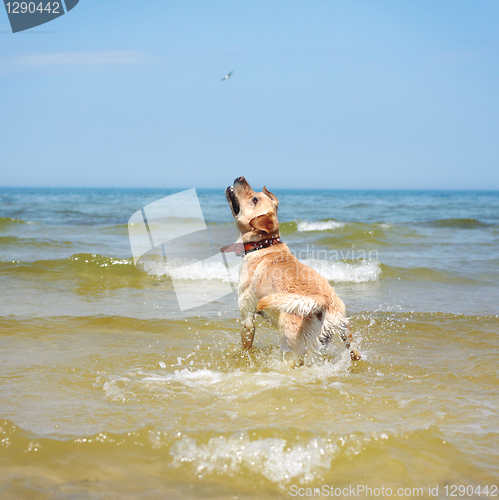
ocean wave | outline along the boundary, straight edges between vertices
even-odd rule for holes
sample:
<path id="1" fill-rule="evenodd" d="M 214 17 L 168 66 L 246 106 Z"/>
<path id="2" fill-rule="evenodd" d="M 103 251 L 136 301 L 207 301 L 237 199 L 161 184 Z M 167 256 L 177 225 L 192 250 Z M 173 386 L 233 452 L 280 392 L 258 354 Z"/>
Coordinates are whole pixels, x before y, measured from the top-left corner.
<path id="1" fill-rule="evenodd" d="M 361 283 L 378 280 L 382 271 L 379 262 L 370 260 L 363 260 L 346 262 L 342 261 L 331 261 L 315 259 L 304 259 L 303 263 L 308 265 L 324 277 L 329 281 L 347 283 Z"/>
<path id="2" fill-rule="evenodd" d="M 146 461 L 164 451 L 163 460 L 169 455 L 169 467 L 164 471 L 169 475 L 178 475 L 183 468 L 200 478 L 214 474 L 252 476 L 256 479 L 264 478 L 278 485 L 287 484 L 294 479 L 298 479 L 303 483 L 309 483 L 329 470 L 333 461 L 337 456 L 351 453 L 360 446 L 354 442 L 353 436 L 340 438 L 328 435 L 311 437 L 310 433 L 295 429 L 270 429 L 226 433 L 220 432 L 213 436 L 212 432 L 194 432 L 178 437 L 173 433 L 148 426 L 139 430 L 117 433 L 103 431 L 90 435 L 82 435 L 68 439 L 37 436 L 23 430 L 9 420 L 0 421 L 1 448 L 4 458 L 12 458 L 22 453 L 25 461 L 29 462 L 34 459 L 48 462 L 69 456 L 89 454 L 88 458 L 98 456 L 104 468 L 112 455 L 114 461 L 129 454 Z M 366 444 L 371 440 L 386 439 L 384 435 L 357 436 Z"/>
<path id="3" fill-rule="evenodd" d="M 84 334 L 89 331 L 99 330 L 111 333 L 136 332 L 144 332 L 148 334 L 163 334 L 167 331 L 181 331 L 186 328 L 186 319 L 149 319 L 141 317 L 108 315 L 91 315 L 87 316 L 50 316 L 25 319 L 18 319 L 12 316 L 0 316 L 0 335 L 24 335 L 29 331 L 41 336 L 50 331 L 67 332 L 78 330 Z M 355 331 L 361 332 L 377 324 L 376 336 L 381 336 L 386 328 L 378 325 L 393 322 L 402 325 L 413 325 L 416 336 L 423 332 L 428 334 L 443 327 L 453 330 L 476 332 L 468 337 L 470 342 L 475 342 L 477 332 L 482 332 L 482 339 L 489 339 L 493 350 L 499 328 L 499 315 L 472 315 L 437 312 L 398 312 L 377 310 L 361 312 L 350 316 Z M 192 316 L 187 321 L 193 332 L 206 332 L 212 337 L 215 331 L 220 336 L 221 350 L 226 346 L 227 340 L 223 334 L 231 335 L 239 333 L 240 325 L 237 313 L 233 317 L 220 315 L 218 320 Z M 263 384 L 277 380 L 260 374 L 266 371 L 275 372 L 283 368 L 280 352 L 256 351 L 251 354 L 251 363 L 247 366 L 254 370 L 258 370 L 258 376 L 249 382 L 257 387 L 260 379 Z M 163 358 L 173 368 L 177 369 L 178 373 L 163 378 L 166 374 L 160 371 L 153 373 L 143 373 L 143 377 L 158 376 L 158 382 L 177 381 L 182 385 L 182 377 L 189 381 L 191 376 L 199 379 L 202 384 L 211 379 L 216 380 L 219 375 L 215 372 L 201 372 L 194 375 L 182 371 L 186 365 L 179 364 L 174 354 L 172 359 Z M 344 365 L 334 363 L 338 360 L 327 358 L 324 363 L 310 357 L 310 365 L 319 366 L 319 372 L 310 374 L 305 370 L 300 370 L 300 377 L 333 377 L 347 372 L 349 366 L 347 358 Z M 208 359 L 220 365 L 222 359 L 226 362 L 224 371 L 233 368 L 233 360 L 222 350 L 219 359 Z M 206 360 L 202 355 L 198 360 L 194 354 L 191 358 L 199 371 L 209 367 L 205 364 Z M 231 380 L 229 376 L 219 380 L 223 383 L 230 385 L 239 377 L 235 375 Z M 343 349 L 342 343 L 330 347 Z M 118 380 L 121 376 L 107 380 Z M 202 380 L 205 375 L 207 380 Z M 290 375 L 286 373 L 288 380 Z"/>
<path id="4" fill-rule="evenodd" d="M 141 260 L 136 267 L 132 258 L 116 258 L 93 254 L 76 254 L 64 259 L 42 260 L 33 262 L 13 261 L 0 263 L 0 275 L 25 275 L 32 274 L 42 277 L 68 279 L 80 278 L 89 285 L 93 282 L 99 286 L 121 287 L 126 286 L 144 286 L 148 279 L 157 281 L 161 279 L 173 277 L 177 280 L 208 281 L 216 280 L 226 283 L 238 283 L 240 261 L 229 263 L 228 270 L 222 262 L 197 261 L 192 259 L 172 258 L 165 260 L 161 256 L 153 255 Z M 453 272 L 422 267 L 406 268 L 387 265 L 373 259 L 349 259 L 347 254 L 344 259 L 326 259 L 312 258 L 300 259 L 301 262 L 311 267 L 330 282 L 337 283 L 359 283 L 374 282 L 383 279 L 396 279 L 430 281 L 455 285 L 466 285 L 489 286 L 494 284 L 493 279 L 488 280 L 484 278 L 477 279 Z"/>
<path id="5" fill-rule="evenodd" d="M 23 220 L 14 218 L 4 217 L 0 217 L 0 230 L 16 224 L 26 224 L 27 222 Z"/>
<path id="6" fill-rule="evenodd" d="M 233 476 L 251 476 L 257 480 L 264 478 L 277 485 L 287 484 L 294 479 L 298 479 L 303 483 L 309 483 L 329 470 L 332 462 L 338 454 L 344 454 L 354 444 L 350 442 L 346 450 L 342 449 L 342 442 L 337 438 L 325 436 L 310 437 L 310 433 L 291 428 L 285 432 L 273 429 L 218 434 L 207 439 L 201 432 L 174 438 L 174 433 L 149 427 L 121 433 L 103 431 L 90 435 L 83 435 L 69 439 L 44 437 L 29 434 L 9 421 L 0 421 L 0 430 L 2 454 L 6 459 L 22 454 L 24 461 L 39 460 L 50 463 L 63 457 L 88 455 L 88 459 L 97 456 L 103 470 L 116 467 L 116 462 L 128 455 L 137 459 L 149 461 L 160 454 L 163 461 L 169 457 L 164 473 L 171 477 L 187 474 L 182 480 L 187 481 L 191 471 L 198 480 L 213 474 Z M 184 473 L 179 471 L 188 468 Z"/>
<path id="7" fill-rule="evenodd" d="M 32 262 L 16 261 L 0 262 L 0 275 L 19 276 L 25 276 L 37 279 L 67 281 L 71 283 L 82 291 L 117 289 L 127 287 L 143 288 L 145 286 L 150 286 L 152 281 L 158 281 L 155 277 L 136 268 L 132 259 L 120 259 L 93 254 L 77 254 L 64 259 L 40 260 Z M 171 282 L 166 284 L 171 287 Z"/>
<path id="8" fill-rule="evenodd" d="M 407 280 L 430 281 L 454 285 L 469 285 L 484 286 L 495 284 L 492 280 L 470 278 L 454 273 L 447 271 L 421 267 L 409 268 L 405 268 L 381 264 L 381 271 L 384 278 L 393 278 Z"/>
<path id="9" fill-rule="evenodd" d="M 116 225 L 108 226 L 97 228 L 100 232 L 109 234 L 118 235 L 128 236 L 129 235 L 129 231 L 128 224 L 120 224 Z"/>
<path id="10" fill-rule="evenodd" d="M 330 220 L 326 220 L 324 221 L 319 221 L 313 222 L 301 221 L 297 223 L 297 232 L 321 231 L 325 231 L 343 228 L 347 223 Z"/>
<path id="11" fill-rule="evenodd" d="M 352 204 L 347 206 L 346 208 L 349 209 L 368 208 L 372 208 L 372 203 L 360 202 L 358 203 Z"/>
<path id="12" fill-rule="evenodd" d="M 145 259 L 139 262 L 139 268 L 143 271 L 153 276 L 167 276 L 171 277 L 174 272 L 175 279 L 186 280 L 220 280 L 224 282 L 237 282 L 239 273 L 239 264 L 229 264 L 229 274 L 225 265 L 221 262 L 207 262 L 190 259 L 171 258 L 166 261 L 158 260 Z"/>
<path id="13" fill-rule="evenodd" d="M 155 260 L 147 260 L 140 264 L 141 269 L 155 276 L 170 275 L 175 272 L 175 279 L 196 280 L 217 280 L 238 282 L 239 263 L 229 265 L 230 279 L 226 268 L 222 263 L 204 262 L 193 261 L 188 259 L 169 259 L 166 263 Z M 340 282 L 360 282 L 376 281 L 381 273 L 378 261 L 352 261 L 348 262 L 313 259 L 302 259 L 303 263 L 310 266 L 329 281 Z"/>
<path id="14" fill-rule="evenodd" d="M 231 475 L 240 474 L 248 470 L 250 474 L 261 475 L 271 482 L 280 484 L 285 483 L 298 479 L 303 483 L 309 483 L 322 473 L 330 469 L 332 460 L 339 449 L 339 444 L 320 438 L 311 439 L 302 443 L 292 444 L 281 438 L 264 438 L 251 440 L 247 433 L 243 432 L 229 437 L 221 436 L 211 438 L 205 443 L 198 443 L 195 438 L 184 437 L 177 441 L 172 447 L 170 452 L 173 458 L 173 467 L 183 467 L 186 463 L 191 465 L 193 472 L 200 477 L 210 474 L 219 474 L 223 473 Z"/>
<path id="15" fill-rule="evenodd" d="M 460 228 L 458 229 L 473 229 L 480 228 L 489 227 L 489 224 L 484 223 L 476 219 L 472 218 L 466 218 L 462 219 L 458 218 L 451 218 L 447 219 L 439 219 L 431 221 L 422 222 L 420 225 L 435 227 Z"/>
<path id="16" fill-rule="evenodd" d="M 94 254 L 76 254 L 66 259 L 44 260 L 29 262 L 16 261 L 8 262 L 0 262 L 0 274 L 54 274 L 66 277 L 76 277 L 101 279 L 108 278 L 137 278 L 148 276 L 156 278 L 174 276 L 177 280 L 220 280 L 224 282 L 237 282 L 240 262 L 229 264 L 229 274 L 223 262 L 215 262 L 197 261 L 192 259 L 172 258 L 166 260 L 154 255 L 140 261 L 137 267 L 133 264 L 133 259 L 120 259 Z M 347 262 L 336 260 L 303 259 L 303 263 L 309 265 L 328 280 L 336 282 L 362 282 L 375 281 L 380 277 L 381 269 L 377 261 L 365 260 L 351 260 Z"/>
<path id="17" fill-rule="evenodd" d="M 385 246 L 414 244 L 414 239 L 424 238 L 416 229 L 411 227 L 384 222 L 367 223 L 355 222 L 319 221 L 317 222 L 297 223 L 302 225 L 301 238 L 306 241 L 312 238 L 314 242 L 327 248 L 342 248 L 361 245 L 365 246 Z M 291 231 L 287 234 L 293 234 Z"/>
<path id="18" fill-rule="evenodd" d="M 112 272 L 114 274 L 120 274 L 124 275 L 132 272 L 135 267 L 133 263 L 133 259 L 120 259 L 93 254 L 84 254 L 75 254 L 65 259 L 41 260 L 33 262 L 14 261 L 8 262 L 0 262 L 0 274 L 7 274 L 11 271 L 16 272 L 31 272 L 36 274 L 48 272 L 83 271 L 87 274 L 91 274 L 91 270 L 104 270 Z"/>
<path id="19" fill-rule="evenodd" d="M 94 481 L 116 488 L 110 479 L 117 471 L 131 463 L 149 463 L 153 461 L 163 466 L 161 472 L 165 480 L 187 485 L 195 480 L 206 487 L 210 486 L 210 477 L 230 477 L 241 480 L 240 491 L 254 492 L 255 483 L 263 487 L 262 481 L 268 481 L 267 485 L 283 492 L 292 484 L 309 485 L 321 480 L 345 486 L 334 471 L 342 470 L 352 459 L 361 464 L 376 457 L 391 460 L 392 467 L 405 468 L 414 456 L 423 456 L 433 466 L 441 465 L 442 455 L 453 456 L 455 460 L 466 460 L 468 451 L 456 446 L 444 435 L 436 424 L 423 428 L 410 428 L 401 433 L 390 429 L 377 431 L 354 431 L 348 434 L 336 434 L 331 429 L 317 432 L 291 427 L 277 428 L 273 426 L 243 429 L 229 432 L 191 429 L 181 433 L 173 428 L 161 429 L 151 426 L 119 433 L 105 430 L 88 435 L 47 437 L 26 432 L 10 421 L 4 419 L 0 424 L 1 449 L 6 471 L 14 465 L 21 455 L 25 464 L 43 464 L 47 467 L 55 467 L 63 461 L 80 464 L 92 464 Z M 147 478 L 153 480 L 156 469 L 148 467 L 141 472 Z M 493 443 L 498 437 L 498 432 L 490 432 L 489 436 Z M 54 487 L 47 479 L 42 490 Z M 397 487 L 400 483 L 388 481 L 385 486 Z M 489 481 L 493 471 L 489 469 L 484 474 Z M 473 474 L 463 476 L 467 483 Z M 117 481 L 123 482 L 123 477 L 119 475 Z M 16 466 L 16 478 L 20 472 Z M 448 474 L 454 475 L 450 468 Z M 249 480 L 254 488 L 248 486 Z"/>
<path id="20" fill-rule="evenodd" d="M 73 243 L 66 241 L 59 241 L 51 239 L 45 238 L 42 239 L 38 238 L 25 238 L 13 236 L 0 236 L 0 246 L 29 247 L 39 248 L 60 247 L 65 247 L 73 245 Z"/>
<path id="21" fill-rule="evenodd" d="M 136 332 L 140 331 L 149 334 L 165 334 L 165 324 L 170 331 L 185 329 L 185 319 L 149 319 L 142 317 L 107 315 L 75 316 L 54 316 L 38 317 L 27 319 L 15 319 L 10 316 L 0 316 L 0 335 L 21 335 L 30 332 L 66 331 L 70 333 L 75 330 L 80 330 L 84 336 L 89 330 L 93 331 L 97 329 L 101 331 L 120 333 L 132 331 Z M 219 332 L 226 331 L 239 331 L 240 326 L 237 317 L 233 319 L 226 319 L 222 322 L 195 316 L 189 318 L 189 326 L 196 331 L 206 330 Z"/>

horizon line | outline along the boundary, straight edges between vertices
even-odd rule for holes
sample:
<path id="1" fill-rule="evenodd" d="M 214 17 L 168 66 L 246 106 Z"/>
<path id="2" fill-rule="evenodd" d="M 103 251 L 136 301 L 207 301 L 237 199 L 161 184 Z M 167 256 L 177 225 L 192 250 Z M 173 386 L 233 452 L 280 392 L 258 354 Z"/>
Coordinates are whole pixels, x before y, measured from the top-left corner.
<path id="1" fill-rule="evenodd" d="M 312 188 L 274 187 L 274 186 L 270 189 L 284 191 L 396 191 L 419 192 L 423 191 L 446 192 L 486 192 L 490 193 L 499 192 L 499 188 L 359 188 Z M 156 191 L 164 189 L 167 190 L 184 190 L 193 189 L 193 187 L 137 187 L 95 186 L 0 186 L 0 189 L 65 189 L 104 190 L 145 190 Z M 225 191 L 226 187 L 194 187 L 194 189 L 202 190 Z"/>

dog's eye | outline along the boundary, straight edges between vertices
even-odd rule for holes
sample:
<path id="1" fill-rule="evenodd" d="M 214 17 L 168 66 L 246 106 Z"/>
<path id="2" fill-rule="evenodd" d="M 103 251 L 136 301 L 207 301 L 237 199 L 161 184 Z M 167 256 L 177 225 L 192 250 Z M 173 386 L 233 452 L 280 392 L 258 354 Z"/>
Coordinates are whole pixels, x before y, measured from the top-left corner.
<path id="1" fill-rule="evenodd" d="M 252 199 L 252 202 L 256 205 L 258 203 L 258 199 L 259 198 L 255 197 Z"/>

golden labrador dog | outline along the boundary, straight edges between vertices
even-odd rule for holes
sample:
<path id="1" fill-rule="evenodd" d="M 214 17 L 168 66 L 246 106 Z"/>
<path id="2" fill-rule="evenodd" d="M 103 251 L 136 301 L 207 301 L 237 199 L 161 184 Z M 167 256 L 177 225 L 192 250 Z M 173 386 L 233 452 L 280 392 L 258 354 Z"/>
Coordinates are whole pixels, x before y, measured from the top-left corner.
<path id="1" fill-rule="evenodd" d="M 293 366 L 303 364 L 303 357 L 309 348 L 319 350 L 327 346 L 334 332 L 339 334 L 354 360 L 360 359 L 360 354 L 351 344 L 352 338 L 349 321 L 343 303 L 325 278 L 298 260 L 280 238 L 277 214 L 278 198 L 264 187 L 262 192 L 255 192 L 244 177 L 239 177 L 226 190 L 226 196 L 240 233 L 238 241 L 240 248 L 244 248 L 244 256 L 239 278 L 238 302 L 242 318 L 241 338 L 243 347 L 248 350 L 252 347 L 255 333 L 254 319 L 258 313 L 280 330 L 282 338 L 281 345 L 285 360 Z"/>

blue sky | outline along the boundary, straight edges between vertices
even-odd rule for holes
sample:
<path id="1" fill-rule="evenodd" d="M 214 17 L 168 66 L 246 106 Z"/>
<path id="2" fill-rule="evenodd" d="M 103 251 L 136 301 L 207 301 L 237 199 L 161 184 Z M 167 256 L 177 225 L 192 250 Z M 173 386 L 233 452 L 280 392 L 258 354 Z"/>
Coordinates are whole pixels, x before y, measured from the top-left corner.
<path id="1" fill-rule="evenodd" d="M 54 21 L 25 32 L 11 34 L 5 9 L 0 5 L 0 186 L 165 187 L 224 187 L 241 174 L 257 186 L 281 188 L 384 189 L 499 189 L 499 2 L 495 1 L 285 1 L 100 1 L 81 0 L 72 11 Z M 232 79 L 222 83 L 220 78 L 233 69 Z"/>

